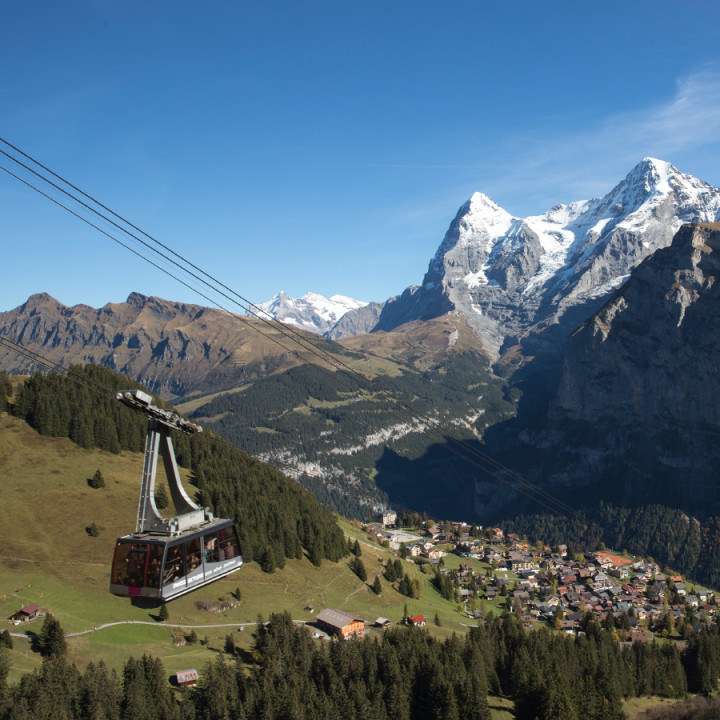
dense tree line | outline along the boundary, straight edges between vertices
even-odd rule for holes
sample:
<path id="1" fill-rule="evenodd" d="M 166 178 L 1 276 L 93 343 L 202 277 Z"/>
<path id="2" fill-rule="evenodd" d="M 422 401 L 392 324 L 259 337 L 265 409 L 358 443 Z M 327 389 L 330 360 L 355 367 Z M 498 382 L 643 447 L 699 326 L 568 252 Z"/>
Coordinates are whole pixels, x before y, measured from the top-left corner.
<path id="1" fill-rule="evenodd" d="M 513 697 L 517 720 L 621 720 L 623 698 L 649 694 L 682 699 L 688 690 L 707 693 L 717 689 L 720 640 L 716 627 L 694 634 L 682 656 L 675 644 L 621 646 L 610 633 L 588 619 L 584 636 L 572 637 L 545 629 L 527 633 L 514 613 L 491 617 L 464 635 L 439 641 L 420 629 L 391 628 L 377 639 L 317 644 L 306 629 L 295 627 L 288 613 L 271 615 L 269 623 L 257 626 L 250 668 L 241 662 L 231 637 L 226 639 L 225 650 L 203 670 L 200 688 L 173 693 L 160 660 L 149 657 L 128 660 L 120 675 L 92 662 L 82 674 L 59 657 L 46 657 L 41 668 L 11 687 L 7 685 L 7 650 L 0 645 L 0 720 L 24 720 L 28 718 L 132 718 L 136 720 L 215 720 L 225 718 L 276 720 L 352 720 L 371 717 L 375 720 L 489 720 L 488 693 Z"/>
<path id="2" fill-rule="evenodd" d="M 3 412 L 7 410 L 12 392 L 12 386 L 8 375 L 4 372 L 0 372 L 0 412 Z"/>
<path id="3" fill-rule="evenodd" d="M 347 553 L 342 532 L 330 511 L 324 508 L 302 487 L 268 466 L 225 444 L 210 442 L 206 433 L 196 437 L 178 433 L 173 438 L 179 464 L 192 470 L 192 476 L 199 502 L 210 507 L 217 516 L 235 518 L 245 559 L 250 561 L 270 547 L 275 557 L 275 566 L 282 567 L 286 558 L 300 558 L 305 552 L 316 565 L 325 558 L 336 561 Z M 119 390 L 139 388 L 138 384 L 103 368 L 87 365 L 70 367 L 69 376 L 36 374 L 17 390 L 12 412 L 42 434 L 58 437 L 68 437 L 82 447 L 103 449 L 115 453 L 125 450 L 143 452 L 147 422 L 144 416 L 113 399 Z M 92 391 L 86 385 L 101 389 L 104 394 Z M 73 382 L 73 376 L 83 384 Z"/>

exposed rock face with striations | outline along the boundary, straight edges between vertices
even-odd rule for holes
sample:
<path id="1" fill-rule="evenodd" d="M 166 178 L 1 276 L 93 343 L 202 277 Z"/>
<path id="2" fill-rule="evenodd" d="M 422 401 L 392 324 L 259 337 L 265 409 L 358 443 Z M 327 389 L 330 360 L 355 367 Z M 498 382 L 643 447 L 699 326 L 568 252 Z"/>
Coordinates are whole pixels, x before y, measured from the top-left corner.
<path id="1" fill-rule="evenodd" d="M 718 510 L 717 466 L 720 459 L 720 382 L 717 359 L 720 352 L 720 224 L 683 226 L 669 248 L 662 249 L 643 262 L 609 302 L 571 335 L 566 346 L 563 374 L 556 402 L 552 405 L 549 425 L 525 437 L 547 457 L 548 481 L 574 485 L 605 484 L 605 496 L 611 488 L 616 502 L 665 501 L 697 513 Z"/>
<path id="2" fill-rule="evenodd" d="M 513 217 L 484 194 L 475 193 L 456 215 L 429 267 L 422 284 L 411 288 L 385 303 L 375 330 L 390 330 L 412 320 L 433 318 L 455 311 L 465 315 L 487 351 L 496 356 L 520 341 L 528 344 L 530 354 L 545 350 L 558 354 L 568 334 L 601 306 L 642 260 L 669 243 L 681 225 L 687 222 L 712 222 L 720 218 L 720 190 L 681 172 L 668 163 L 646 157 L 606 197 L 556 206 L 543 214 L 522 219 Z"/>

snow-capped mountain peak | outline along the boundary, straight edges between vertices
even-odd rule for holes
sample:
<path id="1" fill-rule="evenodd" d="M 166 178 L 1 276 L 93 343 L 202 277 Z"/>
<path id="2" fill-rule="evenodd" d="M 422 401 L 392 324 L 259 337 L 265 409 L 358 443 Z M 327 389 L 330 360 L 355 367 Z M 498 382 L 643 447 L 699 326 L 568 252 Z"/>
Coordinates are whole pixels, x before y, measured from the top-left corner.
<path id="1" fill-rule="evenodd" d="M 255 305 L 262 311 L 276 320 L 314 333 L 323 334 L 332 328 L 343 315 L 349 311 L 364 307 L 368 303 L 341 295 L 334 295 L 328 298 L 316 293 L 309 292 L 300 298 L 294 299 L 285 292 L 281 291 L 269 300 Z"/>
<path id="2" fill-rule="evenodd" d="M 469 324 L 487 341 L 488 349 L 497 353 L 505 342 L 517 341 L 531 329 L 563 325 L 558 337 L 564 336 L 585 313 L 597 308 L 616 289 L 642 260 L 669 243 L 681 225 L 690 222 L 713 222 L 720 219 L 720 190 L 692 176 L 684 174 L 667 161 L 646 157 L 603 197 L 557 205 L 543 214 L 517 219 L 482 193 L 474 193 L 458 212 L 430 264 L 421 287 L 387 302 L 376 328 L 386 330 L 418 317 L 428 318 L 455 310 L 467 315 Z"/>

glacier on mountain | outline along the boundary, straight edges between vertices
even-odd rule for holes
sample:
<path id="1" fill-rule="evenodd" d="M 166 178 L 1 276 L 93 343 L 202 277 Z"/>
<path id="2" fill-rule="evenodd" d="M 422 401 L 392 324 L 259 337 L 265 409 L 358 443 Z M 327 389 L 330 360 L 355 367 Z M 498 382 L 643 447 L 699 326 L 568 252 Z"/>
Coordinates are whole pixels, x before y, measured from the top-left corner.
<path id="1" fill-rule="evenodd" d="M 365 307 L 368 303 L 337 294 L 328 298 L 316 293 L 309 292 L 300 298 L 294 299 L 282 290 L 269 300 L 258 304 L 245 314 L 261 317 L 269 316 L 275 320 L 313 333 L 322 334 L 328 331 L 349 311 Z"/>

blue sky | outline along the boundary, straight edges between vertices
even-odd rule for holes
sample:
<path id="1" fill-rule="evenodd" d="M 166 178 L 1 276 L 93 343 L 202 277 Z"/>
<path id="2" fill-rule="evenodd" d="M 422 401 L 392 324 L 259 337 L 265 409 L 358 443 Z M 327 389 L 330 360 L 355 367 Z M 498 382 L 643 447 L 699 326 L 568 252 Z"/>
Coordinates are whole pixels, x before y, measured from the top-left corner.
<path id="1" fill-rule="evenodd" d="M 682 2 L 516 3 L 396 1 L 164 1 L 71 0 L 6 4 L 0 35 L 1 135 L 253 301 L 262 302 L 281 289 L 296 297 L 308 291 L 381 301 L 420 281 L 458 207 L 478 189 L 518 217 L 541 212 L 555 204 L 604 194 L 646 155 L 658 157 L 715 185 L 720 185 L 720 6 L 715 0 Z M 12 309 L 35 292 L 46 291 L 65 304 L 120 302 L 132 291 L 205 304 L 203 300 L 0 172 L 0 244 L 3 261 L 0 310 Z"/>

